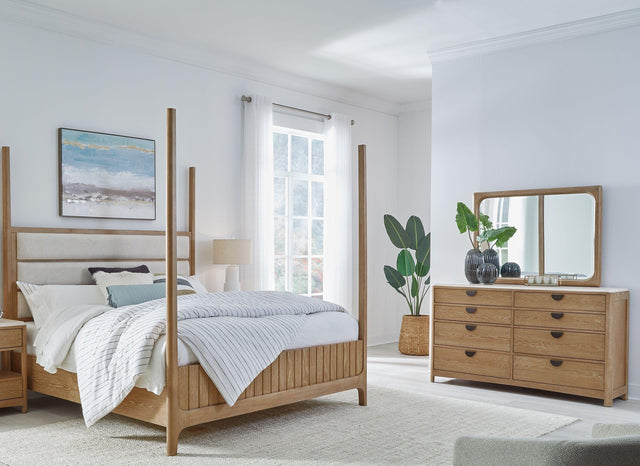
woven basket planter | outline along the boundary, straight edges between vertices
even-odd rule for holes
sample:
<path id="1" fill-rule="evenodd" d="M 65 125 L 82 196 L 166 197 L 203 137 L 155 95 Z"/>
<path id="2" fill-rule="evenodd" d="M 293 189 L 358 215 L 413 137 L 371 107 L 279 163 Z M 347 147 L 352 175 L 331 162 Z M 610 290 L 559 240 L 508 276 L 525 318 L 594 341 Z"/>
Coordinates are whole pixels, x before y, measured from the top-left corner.
<path id="1" fill-rule="evenodd" d="M 404 354 L 411 355 L 419 355 L 423 356 L 429 354 L 429 315 L 414 316 L 410 315 L 403 315 L 399 341 L 399 351 Z"/>

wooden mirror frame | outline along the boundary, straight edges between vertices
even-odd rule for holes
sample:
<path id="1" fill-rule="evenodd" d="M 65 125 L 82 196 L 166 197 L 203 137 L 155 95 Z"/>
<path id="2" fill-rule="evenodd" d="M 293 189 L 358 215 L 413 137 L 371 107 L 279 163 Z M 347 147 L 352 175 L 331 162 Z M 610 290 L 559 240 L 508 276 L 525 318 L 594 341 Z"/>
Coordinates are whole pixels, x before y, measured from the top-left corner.
<path id="1" fill-rule="evenodd" d="M 601 282 L 602 229 L 602 186 L 583 186 L 576 187 L 545 189 L 536 189 L 501 191 L 474 193 L 474 214 L 478 215 L 481 202 L 486 199 L 491 198 L 525 196 L 539 196 L 538 216 L 539 266 L 540 274 L 544 274 L 544 255 L 545 251 L 544 244 L 544 196 L 562 194 L 590 194 L 595 199 L 595 224 L 594 247 L 594 268 L 593 275 L 587 279 L 577 280 L 561 279 L 559 285 L 566 286 L 600 286 Z M 505 278 L 499 277 L 495 283 L 524 284 L 524 277 L 516 278 Z"/>

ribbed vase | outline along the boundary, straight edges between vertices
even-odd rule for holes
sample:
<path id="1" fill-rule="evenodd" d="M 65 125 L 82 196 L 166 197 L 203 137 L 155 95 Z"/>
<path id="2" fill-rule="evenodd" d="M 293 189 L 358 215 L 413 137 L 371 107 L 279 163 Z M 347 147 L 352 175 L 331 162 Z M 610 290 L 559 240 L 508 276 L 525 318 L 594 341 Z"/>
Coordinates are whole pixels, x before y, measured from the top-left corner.
<path id="1" fill-rule="evenodd" d="M 497 270 L 501 270 L 500 269 L 499 257 L 497 251 L 487 248 L 489 249 L 486 249 L 482 252 L 485 264 L 486 263 L 490 263 L 494 264 Z"/>
<path id="2" fill-rule="evenodd" d="M 497 280 L 498 274 L 498 270 L 496 266 L 492 263 L 485 263 L 480 265 L 477 269 L 477 278 L 480 284 L 493 284 Z"/>
<path id="3" fill-rule="evenodd" d="M 521 268 L 517 263 L 513 262 L 506 262 L 501 269 L 501 276 L 504 277 L 519 278 L 521 275 Z"/>
<path id="4" fill-rule="evenodd" d="M 429 315 L 414 316 L 410 315 L 404 315 L 402 321 L 399 340 L 399 351 L 404 354 L 411 355 L 417 355 L 424 356 L 429 354 Z"/>
<path id="5" fill-rule="evenodd" d="M 467 252 L 465 259 L 465 276 L 467 280 L 471 283 L 479 283 L 476 272 L 479 265 L 484 264 L 484 258 L 482 252 L 478 249 L 472 249 Z"/>

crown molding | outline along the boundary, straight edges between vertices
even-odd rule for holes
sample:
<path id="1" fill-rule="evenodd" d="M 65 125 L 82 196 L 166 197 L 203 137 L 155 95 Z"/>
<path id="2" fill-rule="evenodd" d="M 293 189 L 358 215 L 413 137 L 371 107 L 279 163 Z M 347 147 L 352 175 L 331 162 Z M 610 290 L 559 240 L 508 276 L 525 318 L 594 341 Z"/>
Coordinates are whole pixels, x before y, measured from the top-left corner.
<path id="1" fill-rule="evenodd" d="M 400 114 L 407 113 L 427 111 L 431 109 L 432 101 L 431 99 L 423 99 L 425 100 L 420 100 L 412 102 L 405 103 L 400 105 L 399 112 Z"/>
<path id="2" fill-rule="evenodd" d="M 531 30 L 452 46 L 429 50 L 428 54 L 432 64 L 440 63 L 466 57 L 488 54 L 511 49 L 566 39 L 640 25 L 640 8 L 599 16 Z"/>
<path id="3" fill-rule="evenodd" d="M 263 84 L 275 86 L 302 94 L 396 116 L 400 110 L 400 104 L 352 89 L 292 74 L 236 57 L 195 46 L 144 35 L 108 24 L 92 20 L 49 7 L 20 0 L 0 0 L 0 19 L 10 21 L 79 39 L 141 53 Z"/>

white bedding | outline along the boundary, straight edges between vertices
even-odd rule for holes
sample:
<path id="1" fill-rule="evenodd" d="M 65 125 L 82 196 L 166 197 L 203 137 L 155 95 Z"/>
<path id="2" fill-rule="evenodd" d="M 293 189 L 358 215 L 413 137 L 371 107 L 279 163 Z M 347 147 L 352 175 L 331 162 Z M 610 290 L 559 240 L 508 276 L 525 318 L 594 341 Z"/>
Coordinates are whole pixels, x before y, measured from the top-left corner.
<path id="1" fill-rule="evenodd" d="M 331 344 L 349 341 L 358 340 L 358 323 L 356 319 L 344 312 L 325 312 L 309 315 L 300 331 L 286 349 L 292 349 Z M 163 334 L 158 340 L 154 347 L 149 366 L 145 373 L 137 381 L 136 386 L 150 391 L 159 395 L 165 386 L 165 366 L 164 361 L 166 338 Z M 180 366 L 192 364 L 197 362 L 197 358 L 188 346 L 178 339 L 178 362 Z M 35 354 L 33 345 L 36 335 L 36 328 L 34 322 L 27 322 L 27 352 L 31 355 Z M 66 359 L 62 363 L 60 368 L 70 372 L 76 372 L 75 349 L 75 344 L 73 344 Z"/>

